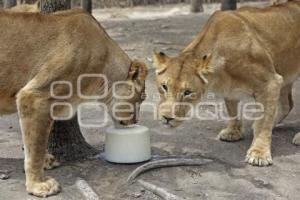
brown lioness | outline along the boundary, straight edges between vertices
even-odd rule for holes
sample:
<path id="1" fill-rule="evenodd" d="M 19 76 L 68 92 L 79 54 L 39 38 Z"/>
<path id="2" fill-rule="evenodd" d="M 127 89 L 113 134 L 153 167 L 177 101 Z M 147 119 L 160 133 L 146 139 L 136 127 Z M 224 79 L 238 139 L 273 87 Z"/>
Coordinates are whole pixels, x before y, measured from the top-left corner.
<path id="1" fill-rule="evenodd" d="M 51 111 L 57 116 L 65 116 L 68 110 L 65 104 L 72 106 L 74 110 L 83 102 L 89 101 L 104 102 L 107 106 L 116 125 L 122 126 L 137 122 L 135 112 L 144 97 L 145 81 L 147 70 L 143 63 L 131 60 L 126 54 L 107 34 L 98 22 L 90 14 L 78 9 L 47 15 L 36 13 L 28 13 L 5 11 L 0 11 L 0 96 L 0 114 L 14 113 L 18 110 L 25 148 L 25 160 L 26 184 L 27 191 L 37 196 L 47 196 L 59 192 L 59 185 L 54 178 L 44 176 L 43 167 L 50 128 L 53 122 Z M 119 98 L 111 92 L 115 91 Z M 121 84 L 114 84 L 122 80 Z M 128 104 L 133 106 L 128 109 Z M 59 105 L 53 108 L 54 104 Z"/>
<path id="2" fill-rule="evenodd" d="M 231 118 L 228 127 L 219 133 L 218 139 L 228 141 L 236 141 L 242 138 L 241 128 L 242 124 L 237 116 L 238 110 L 237 106 L 241 97 L 245 95 L 254 97 L 255 101 L 264 107 L 262 116 L 254 122 L 254 136 L 252 144 L 247 153 L 246 161 L 252 165 L 265 166 L 272 164 L 271 149 L 271 143 L 272 129 L 275 123 L 275 117 L 278 109 L 278 121 L 284 119 L 293 107 L 292 94 L 292 84 L 299 77 L 300 67 L 300 1 L 264 8 L 245 8 L 235 11 L 217 12 L 212 15 L 203 29 L 198 35 L 178 56 L 170 57 L 162 53 L 154 53 L 154 64 L 156 68 L 156 77 L 161 99 L 159 115 L 167 126 L 177 126 L 182 122 L 182 118 L 192 109 L 188 104 L 195 105 L 208 90 L 224 95 L 228 113 Z M 294 139 L 293 144 L 300 144 L 299 134 Z"/>

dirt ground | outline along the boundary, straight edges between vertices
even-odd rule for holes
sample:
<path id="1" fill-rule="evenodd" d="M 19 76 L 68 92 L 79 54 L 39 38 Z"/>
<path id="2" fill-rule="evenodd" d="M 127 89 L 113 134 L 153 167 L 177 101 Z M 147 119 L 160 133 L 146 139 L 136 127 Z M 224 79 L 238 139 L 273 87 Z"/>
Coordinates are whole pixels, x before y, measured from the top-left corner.
<path id="1" fill-rule="evenodd" d="M 185 155 L 204 156 L 213 159 L 212 163 L 198 167 L 179 167 L 159 169 L 148 172 L 139 177 L 166 189 L 170 192 L 186 199 L 208 199 L 212 200 L 237 199 L 296 200 L 300 198 L 300 147 L 294 146 L 291 142 L 294 134 L 300 131 L 300 103 L 300 81 L 296 82 L 294 89 L 295 107 L 287 119 L 274 129 L 272 148 L 274 165 L 269 167 L 255 167 L 247 165 L 244 161 L 245 154 L 252 141 L 251 122 L 245 120 L 244 140 L 233 143 L 217 141 L 216 137 L 218 133 L 226 124 L 224 120 L 212 121 L 201 121 L 194 119 L 188 121 L 178 128 L 174 129 L 165 129 L 158 121 L 153 119 L 153 110 L 145 105 L 142 109 L 140 123 L 150 128 L 152 136 L 152 147 L 153 155 Z M 182 13 L 159 17 L 159 16 L 140 19 L 121 16 L 114 18 L 105 18 L 101 21 L 102 10 L 95 10 L 95 15 L 108 32 L 132 58 L 139 58 L 147 62 L 150 73 L 147 80 L 147 102 L 158 102 L 158 96 L 154 80 L 154 71 L 151 60 L 151 53 L 154 48 L 164 51 L 169 55 L 175 55 L 181 49 L 187 45 L 206 22 L 210 14 L 209 12 L 197 14 L 186 14 Z M 126 177 L 139 165 L 120 165 L 108 163 L 100 159 L 95 159 L 90 161 L 69 163 L 65 163 L 57 169 L 46 171 L 46 174 L 53 176 L 61 183 L 63 189 L 60 195 L 49 197 L 49 200 L 71 199 L 80 199 L 129 200 L 133 199 L 150 200 L 160 199 L 137 184 L 125 185 Z M 0 117 L 0 170 L 10 170 L 9 179 L 0 180 L 0 199 L 29 200 L 37 198 L 27 194 L 24 187 L 25 179 L 23 171 L 23 155 L 20 129 L 17 115 Z M 82 130 L 88 142 L 99 148 L 103 148 L 105 127 L 99 129 L 93 128 L 83 128 Z M 86 197 L 78 187 L 78 183 L 81 179 L 85 180 L 96 194 Z M 213 101 L 220 101 L 221 99 L 212 95 Z M 97 114 L 91 113 L 85 118 L 91 118 Z"/>

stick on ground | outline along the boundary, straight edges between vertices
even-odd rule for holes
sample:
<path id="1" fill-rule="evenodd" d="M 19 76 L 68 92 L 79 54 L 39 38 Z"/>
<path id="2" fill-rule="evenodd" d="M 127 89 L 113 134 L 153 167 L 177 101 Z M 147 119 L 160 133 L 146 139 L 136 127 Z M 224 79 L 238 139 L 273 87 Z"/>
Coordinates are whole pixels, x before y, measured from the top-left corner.
<path id="1" fill-rule="evenodd" d="M 168 158 L 170 159 L 166 159 L 151 161 L 140 166 L 133 171 L 129 176 L 127 180 L 127 183 L 132 183 L 135 178 L 146 171 L 152 170 L 153 169 L 166 167 L 185 166 L 197 166 L 205 164 L 212 162 L 213 161 L 209 159 L 191 158 Z"/>
<path id="2" fill-rule="evenodd" d="M 12 172 L 9 170 L 0 170 L 0 173 L 2 173 L 6 174 Z"/>
<path id="3" fill-rule="evenodd" d="M 100 198 L 98 196 L 85 180 L 81 179 L 77 179 L 76 183 L 75 183 L 77 187 L 80 191 L 83 196 L 88 200 L 100 200 Z"/>
<path id="4" fill-rule="evenodd" d="M 181 200 L 183 199 L 175 195 L 170 193 L 163 188 L 161 188 L 155 185 L 148 182 L 142 180 L 138 180 L 139 185 L 140 184 L 147 190 L 162 198 L 164 200 Z"/>

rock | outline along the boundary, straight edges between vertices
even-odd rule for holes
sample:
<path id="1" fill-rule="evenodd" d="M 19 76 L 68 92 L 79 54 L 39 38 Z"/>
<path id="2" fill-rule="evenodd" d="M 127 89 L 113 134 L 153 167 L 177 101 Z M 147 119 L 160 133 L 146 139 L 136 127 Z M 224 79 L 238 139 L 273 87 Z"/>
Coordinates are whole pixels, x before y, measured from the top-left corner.
<path id="1" fill-rule="evenodd" d="M 272 185 L 269 183 L 270 182 L 261 178 L 254 178 L 254 179 L 258 185 L 262 187 L 267 187 Z"/>
<path id="2" fill-rule="evenodd" d="M 145 191 L 145 189 L 143 188 L 139 190 L 141 191 L 139 192 L 144 193 Z"/>
<path id="3" fill-rule="evenodd" d="M 124 51 L 135 51 L 137 49 L 133 48 L 124 48 Z"/>
<path id="4" fill-rule="evenodd" d="M 139 198 L 143 195 L 142 194 L 137 192 L 137 193 L 132 194 L 133 197 L 135 198 Z"/>
<path id="5" fill-rule="evenodd" d="M 165 41 L 155 40 L 151 43 L 155 44 L 168 45 L 174 44 L 173 43 L 169 41 Z"/>
<path id="6" fill-rule="evenodd" d="M 161 26 L 162 29 L 166 29 L 170 27 L 169 25 L 163 24 Z"/>
<path id="7" fill-rule="evenodd" d="M 145 59 L 149 62 L 153 62 L 153 60 L 149 57 L 148 57 Z"/>
<path id="8" fill-rule="evenodd" d="M 4 180 L 9 179 L 9 175 L 7 174 L 0 174 L 0 180 Z"/>

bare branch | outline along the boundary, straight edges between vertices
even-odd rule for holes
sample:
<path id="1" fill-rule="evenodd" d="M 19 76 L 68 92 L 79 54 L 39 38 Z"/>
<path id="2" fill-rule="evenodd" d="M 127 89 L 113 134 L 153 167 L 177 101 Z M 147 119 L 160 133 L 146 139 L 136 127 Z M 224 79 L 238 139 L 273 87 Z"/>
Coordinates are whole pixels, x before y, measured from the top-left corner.
<path id="1" fill-rule="evenodd" d="M 163 188 L 161 188 L 155 185 L 148 182 L 142 180 L 138 180 L 138 183 L 142 185 L 145 189 L 151 192 L 165 200 L 183 200 L 182 198 L 175 195 L 171 193 L 170 193 Z"/>

